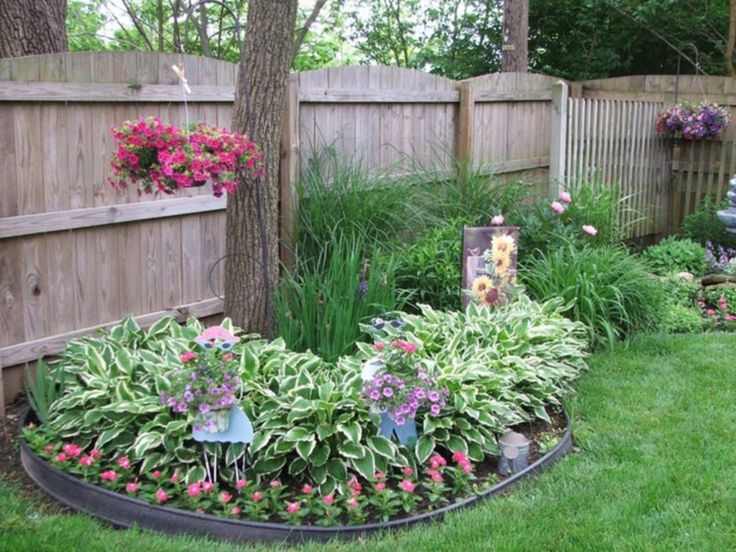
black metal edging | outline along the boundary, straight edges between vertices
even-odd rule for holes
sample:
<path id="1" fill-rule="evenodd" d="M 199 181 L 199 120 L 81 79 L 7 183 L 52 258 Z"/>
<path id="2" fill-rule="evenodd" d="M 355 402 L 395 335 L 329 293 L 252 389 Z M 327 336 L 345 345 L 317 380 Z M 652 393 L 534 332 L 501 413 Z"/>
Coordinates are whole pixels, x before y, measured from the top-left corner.
<path id="1" fill-rule="evenodd" d="M 326 527 L 305 525 L 295 526 L 284 524 L 239 520 L 156 505 L 93 485 L 56 468 L 32 452 L 22 439 L 20 447 L 21 463 L 32 480 L 47 493 L 69 507 L 92 515 L 119 527 L 128 528 L 135 527 L 161 532 L 172 535 L 190 535 L 207 536 L 239 542 L 261 541 L 298 542 L 309 540 L 354 539 L 382 530 L 408 527 L 417 523 L 439 519 L 447 513 L 508 490 L 520 480 L 534 474 L 565 456 L 572 448 L 572 430 L 570 421 L 565 411 L 566 431 L 554 449 L 520 472 L 504 480 L 480 494 L 433 511 L 388 522 L 349 526 Z M 21 427 L 25 425 L 28 415 L 21 416 Z"/>

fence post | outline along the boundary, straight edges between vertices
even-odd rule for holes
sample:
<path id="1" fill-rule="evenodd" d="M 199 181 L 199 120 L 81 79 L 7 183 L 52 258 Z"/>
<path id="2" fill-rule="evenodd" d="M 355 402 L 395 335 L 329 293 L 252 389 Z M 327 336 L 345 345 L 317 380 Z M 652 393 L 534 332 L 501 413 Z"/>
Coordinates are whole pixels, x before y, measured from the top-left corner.
<path id="1" fill-rule="evenodd" d="M 298 200 L 296 190 L 296 184 L 299 177 L 299 107 L 298 84 L 296 76 L 292 75 L 289 79 L 285 101 L 282 124 L 280 151 L 280 218 L 279 222 L 280 258 L 285 267 L 291 269 L 294 264 L 294 250 L 293 235 L 294 219 L 298 210 Z"/>
<path id="2" fill-rule="evenodd" d="M 473 162 L 474 128 L 474 112 L 475 100 L 472 85 L 468 82 L 464 82 L 460 83 L 459 96 L 458 137 L 457 156 L 459 177 L 463 180 L 467 177 L 472 168 Z"/>
<path id="3" fill-rule="evenodd" d="M 560 184 L 565 181 L 566 171 L 566 166 L 565 162 L 566 156 L 567 132 L 568 104 L 569 86 L 561 80 L 554 85 L 552 93 L 552 112 L 550 150 L 549 187 L 550 197 L 554 198 L 558 196 L 560 189 Z"/>

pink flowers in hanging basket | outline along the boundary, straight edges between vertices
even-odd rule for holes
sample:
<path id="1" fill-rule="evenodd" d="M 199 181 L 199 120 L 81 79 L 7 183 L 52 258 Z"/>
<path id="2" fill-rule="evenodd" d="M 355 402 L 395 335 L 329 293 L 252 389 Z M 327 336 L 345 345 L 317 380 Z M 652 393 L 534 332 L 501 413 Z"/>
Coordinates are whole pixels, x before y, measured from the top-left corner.
<path id="1" fill-rule="evenodd" d="M 118 189 L 124 189 L 130 184 L 138 185 L 139 191 L 147 193 L 160 192 L 171 194 L 180 189 L 203 185 L 209 180 L 212 184 L 213 194 L 218 198 L 226 191 L 232 194 L 237 190 L 239 173 L 254 178 L 261 176 L 263 153 L 247 137 L 227 129 L 199 124 L 193 125 L 188 130 L 165 124 L 157 117 L 147 117 L 134 121 L 125 121 L 121 127 L 111 129 L 117 144 L 111 163 L 113 176 L 108 180 L 112 186 Z"/>

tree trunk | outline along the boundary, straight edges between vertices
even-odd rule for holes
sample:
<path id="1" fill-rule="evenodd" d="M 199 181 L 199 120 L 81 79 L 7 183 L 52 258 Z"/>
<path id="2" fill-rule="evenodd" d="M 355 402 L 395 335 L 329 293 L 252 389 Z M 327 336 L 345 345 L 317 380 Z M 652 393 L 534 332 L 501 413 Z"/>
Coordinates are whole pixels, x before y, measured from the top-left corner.
<path id="1" fill-rule="evenodd" d="M 0 0 L 0 58 L 61 52 L 67 51 L 68 47 L 66 27 L 67 0 Z"/>
<path id="2" fill-rule="evenodd" d="M 239 132 L 247 132 L 265 153 L 265 173 L 258 181 L 242 180 L 236 195 L 228 198 L 226 230 L 225 314 L 239 327 L 268 336 L 272 329 L 271 295 L 278 276 L 278 218 L 280 137 L 283 107 L 291 62 L 298 0 L 249 0 L 247 13 L 246 40 L 242 50 L 232 127 Z"/>
<path id="3" fill-rule="evenodd" d="M 526 72 L 528 60 L 528 26 L 529 0 L 504 0 L 503 14 L 502 49 L 502 72 Z"/>
<path id="4" fill-rule="evenodd" d="M 731 0 L 730 7 L 730 13 L 729 26 L 728 39 L 725 59 L 726 63 L 727 75 L 730 77 L 734 77 L 736 73 L 735 73 L 733 64 L 734 50 L 736 46 L 736 0 Z"/>

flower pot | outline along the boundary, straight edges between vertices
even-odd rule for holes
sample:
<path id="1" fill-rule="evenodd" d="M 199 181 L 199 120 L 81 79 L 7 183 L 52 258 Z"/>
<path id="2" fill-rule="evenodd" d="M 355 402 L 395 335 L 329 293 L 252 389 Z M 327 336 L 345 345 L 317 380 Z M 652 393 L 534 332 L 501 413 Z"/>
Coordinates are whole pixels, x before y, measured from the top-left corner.
<path id="1" fill-rule="evenodd" d="M 223 409 L 212 409 L 205 413 L 199 412 L 195 415 L 194 422 L 194 427 L 195 431 L 199 431 L 205 433 L 220 433 L 228 430 L 230 422 L 230 407 Z"/>
<path id="2" fill-rule="evenodd" d="M 401 425 L 397 424 L 386 412 L 381 412 L 380 434 L 384 437 L 388 439 L 396 438 L 401 445 L 414 445 L 417 440 L 417 434 L 415 420 L 412 418 L 407 419 L 405 423 Z"/>

